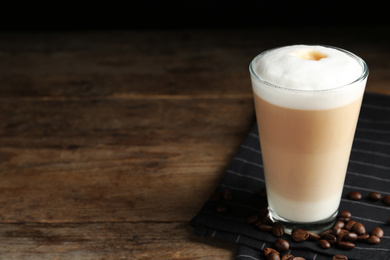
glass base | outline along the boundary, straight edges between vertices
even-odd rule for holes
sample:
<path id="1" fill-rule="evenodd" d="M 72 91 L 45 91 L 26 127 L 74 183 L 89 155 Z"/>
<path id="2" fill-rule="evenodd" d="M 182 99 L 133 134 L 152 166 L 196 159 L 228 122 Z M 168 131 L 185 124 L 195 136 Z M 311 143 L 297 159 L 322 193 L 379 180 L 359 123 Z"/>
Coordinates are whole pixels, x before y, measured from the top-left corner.
<path id="1" fill-rule="evenodd" d="M 269 215 L 272 220 L 281 224 L 284 228 L 284 232 L 291 235 L 292 230 L 295 229 L 302 229 L 316 234 L 320 234 L 324 231 L 332 228 L 336 221 L 337 215 L 338 215 L 338 211 L 334 212 L 331 216 L 323 220 L 315 222 L 308 223 L 302 222 L 294 222 L 286 219 L 278 215 L 269 207 Z"/>

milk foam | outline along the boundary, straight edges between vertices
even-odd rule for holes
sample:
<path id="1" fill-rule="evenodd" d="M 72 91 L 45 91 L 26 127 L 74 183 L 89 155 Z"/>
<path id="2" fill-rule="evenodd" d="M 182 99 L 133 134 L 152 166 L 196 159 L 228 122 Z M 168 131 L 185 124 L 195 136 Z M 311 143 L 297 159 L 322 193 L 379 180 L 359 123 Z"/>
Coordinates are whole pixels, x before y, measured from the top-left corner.
<path id="1" fill-rule="evenodd" d="M 251 64 L 251 71 L 252 83 L 254 92 L 263 99 L 276 105 L 294 109 L 317 110 L 334 108 L 348 104 L 359 98 L 363 94 L 367 77 L 368 70 L 363 60 L 353 54 L 343 50 L 330 47 L 302 45 L 294 45 L 271 50 L 263 53 L 256 57 Z"/>

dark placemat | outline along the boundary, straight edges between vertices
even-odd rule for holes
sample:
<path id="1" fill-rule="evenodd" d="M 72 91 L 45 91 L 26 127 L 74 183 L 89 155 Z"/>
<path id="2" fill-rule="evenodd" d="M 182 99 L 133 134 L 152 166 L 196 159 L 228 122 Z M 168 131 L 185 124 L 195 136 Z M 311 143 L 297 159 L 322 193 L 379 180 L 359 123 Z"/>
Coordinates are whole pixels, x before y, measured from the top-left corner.
<path id="1" fill-rule="evenodd" d="M 326 250 L 318 247 L 316 243 L 307 241 L 299 243 L 292 242 L 291 237 L 285 234 L 282 238 L 290 242 L 291 246 L 290 253 L 296 256 L 300 256 L 314 260 L 331 259 L 331 255 L 340 254 L 346 255 L 350 259 L 362 259 L 381 260 L 390 259 L 390 225 L 385 223 L 390 216 L 390 207 L 381 201 L 374 202 L 366 198 L 370 191 L 379 191 L 383 196 L 390 195 L 390 96 L 366 93 L 364 97 L 352 150 L 341 202 L 340 209 L 352 212 L 352 219 L 363 224 L 369 233 L 375 226 L 383 229 L 385 233 L 380 244 L 374 245 L 358 242 L 353 250 L 341 250 L 334 246 Z M 216 188 L 216 193 L 226 189 L 231 192 L 232 198 L 216 200 L 212 195 L 202 208 L 198 215 L 191 220 L 191 224 L 194 228 L 194 233 L 201 236 L 209 236 L 237 244 L 237 250 L 235 259 L 265 259 L 262 250 L 272 245 L 276 239 L 272 234 L 260 231 L 256 226 L 247 223 L 247 217 L 258 213 L 262 206 L 262 196 L 259 195 L 265 186 L 261 154 L 257 126 L 255 124 L 234 157 L 220 183 Z M 346 195 L 352 191 L 359 191 L 363 196 L 362 200 L 358 201 L 349 200 Z"/>

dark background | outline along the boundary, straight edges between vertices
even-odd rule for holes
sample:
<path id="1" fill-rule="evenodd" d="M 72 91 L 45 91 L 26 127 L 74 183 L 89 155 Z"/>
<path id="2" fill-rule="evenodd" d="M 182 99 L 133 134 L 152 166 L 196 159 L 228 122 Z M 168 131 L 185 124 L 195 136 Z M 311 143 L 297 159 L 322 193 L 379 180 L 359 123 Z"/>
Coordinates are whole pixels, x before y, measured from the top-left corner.
<path id="1" fill-rule="evenodd" d="M 183 29 L 206 28 L 248 28 L 268 26 L 324 26 L 345 25 L 350 26 L 389 25 L 389 19 L 387 1 L 314 1 L 301 1 L 231 0 L 165 1 L 161 0 L 127 1 L 122 0 L 104 1 L 20 1 L 16 0 L 0 4 L 0 30 L 97 30 L 128 29 Z"/>

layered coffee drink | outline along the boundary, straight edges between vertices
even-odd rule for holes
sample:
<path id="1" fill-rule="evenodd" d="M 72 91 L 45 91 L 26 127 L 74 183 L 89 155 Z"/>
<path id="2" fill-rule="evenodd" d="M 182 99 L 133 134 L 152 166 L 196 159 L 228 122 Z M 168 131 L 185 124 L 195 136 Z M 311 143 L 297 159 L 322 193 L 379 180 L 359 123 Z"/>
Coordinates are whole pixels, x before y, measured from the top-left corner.
<path id="1" fill-rule="evenodd" d="M 256 113 L 260 139 L 269 207 L 272 218 L 277 221 L 297 225 L 301 224 L 331 223 L 337 214 L 360 108 L 368 74 L 368 69 L 364 61 L 352 53 L 334 47 L 295 45 L 271 50 L 258 55 L 251 63 L 250 68 Z"/>

